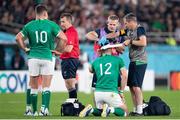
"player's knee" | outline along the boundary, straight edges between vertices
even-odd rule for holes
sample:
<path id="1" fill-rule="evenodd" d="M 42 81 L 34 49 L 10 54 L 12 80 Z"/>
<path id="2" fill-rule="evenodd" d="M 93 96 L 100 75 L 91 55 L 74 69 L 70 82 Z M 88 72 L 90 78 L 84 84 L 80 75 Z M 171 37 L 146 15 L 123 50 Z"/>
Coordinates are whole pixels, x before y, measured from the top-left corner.
<path id="1" fill-rule="evenodd" d="M 66 80 L 65 81 L 66 87 L 69 91 L 69 89 L 74 89 L 75 87 L 75 79 L 68 79 Z"/>
<path id="2" fill-rule="evenodd" d="M 38 89 L 36 89 L 32 88 L 31 90 L 31 94 L 38 94 Z"/>
<path id="3" fill-rule="evenodd" d="M 136 93 L 137 93 L 141 92 L 141 88 L 139 87 L 133 87 L 133 91 Z"/>
<path id="4" fill-rule="evenodd" d="M 50 91 L 50 88 L 48 87 L 44 87 L 43 90 L 43 92 Z"/>

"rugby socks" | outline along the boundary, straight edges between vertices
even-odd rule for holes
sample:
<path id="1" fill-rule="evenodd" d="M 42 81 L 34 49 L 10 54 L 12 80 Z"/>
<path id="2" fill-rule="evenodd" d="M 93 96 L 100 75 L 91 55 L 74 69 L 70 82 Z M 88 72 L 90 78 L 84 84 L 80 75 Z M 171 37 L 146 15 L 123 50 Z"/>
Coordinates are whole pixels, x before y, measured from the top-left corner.
<path id="1" fill-rule="evenodd" d="M 143 112 L 143 108 L 142 105 L 137 105 L 137 111 L 136 112 L 140 114 L 144 113 Z"/>
<path id="2" fill-rule="evenodd" d="M 46 92 L 42 91 L 42 102 L 41 109 L 45 109 L 46 100 L 45 96 L 46 97 L 45 93 Z"/>
<path id="3" fill-rule="evenodd" d="M 76 88 L 73 88 L 69 90 L 69 98 L 77 98 L 77 93 Z"/>
<path id="4" fill-rule="evenodd" d="M 118 116 L 125 116 L 125 111 L 123 109 L 119 108 L 114 108 L 114 114 Z"/>
<path id="5" fill-rule="evenodd" d="M 46 91 L 45 94 L 46 98 L 45 96 L 46 100 L 46 103 L 45 104 L 46 108 L 50 109 L 49 108 L 50 100 L 51 92 L 50 91 Z"/>
<path id="6" fill-rule="evenodd" d="M 133 112 L 137 112 L 137 111 L 136 107 L 133 107 Z"/>
<path id="7" fill-rule="evenodd" d="M 38 93 L 38 89 L 31 89 L 31 100 L 33 109 L 33 113 L 35 113 L 37 110 L 37 99 Z"/>
<path id="8" fill-rule="evenodd" d="M 124 110 L 120 108 L 109 107 L 111 113 L 115 114 L 117 116 L 126 116 L 126 114 Z"/>
<path id="9" fill-rule="evenodd" d="M 50 88 L 43 88 L 42 97 L 42 107 L 48 108 L 49 110 L 50 99 L 51 93 L 49 89 Z"/>
<path id="10" fill-rule="evenodd" d="M 102 109 L 93 108 L 91 112 L 94 116 L 101 116 L 102 110 Z"/>
<path id="11" fill-rule="evenodd" d="M 28 108 L 31 107 L 31 89 L 29 87 L 26 92 L 26 105 Z M 27 109 L 27 108 L 26 107 L 26 109 Z"/>

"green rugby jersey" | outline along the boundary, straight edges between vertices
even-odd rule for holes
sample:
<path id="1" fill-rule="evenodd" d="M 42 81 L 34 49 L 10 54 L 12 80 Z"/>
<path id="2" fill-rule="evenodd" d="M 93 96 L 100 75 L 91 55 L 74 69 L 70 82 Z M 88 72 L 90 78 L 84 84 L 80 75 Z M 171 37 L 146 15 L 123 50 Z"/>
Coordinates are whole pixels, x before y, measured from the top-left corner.
<path id="1" fill-rule="evenodd" d="M 34 58 L 43 59 L 52 60 L 52 55 L 51 50 L 53 50 L 54 44 L 54 39 L 58 34 L 61 30 L 61 29 L 55 22 L 45 19 L 43 20 L 34 20 L 30 22 L 24 26 L 21 32 L 23 36 L 24 37 L 29 39 L 30 51 L 28 55 L 28 58 Z"/>
<path id="2" fill-rule="evenodd" d="M 106 92 L 104 91 L 110 92 L 114 92 L 118 93 L 118 80 L 120 73 L 120 69 L 124 67 L 124 63 L 122 59 L 116 56 L 108 55 L 104 55 L 104 56 L 97 58 L 92 64 L 92 69 L 94 73 L 95 71 L 97 79 L 96 86 L 96 91 L 101 91 Z"/>

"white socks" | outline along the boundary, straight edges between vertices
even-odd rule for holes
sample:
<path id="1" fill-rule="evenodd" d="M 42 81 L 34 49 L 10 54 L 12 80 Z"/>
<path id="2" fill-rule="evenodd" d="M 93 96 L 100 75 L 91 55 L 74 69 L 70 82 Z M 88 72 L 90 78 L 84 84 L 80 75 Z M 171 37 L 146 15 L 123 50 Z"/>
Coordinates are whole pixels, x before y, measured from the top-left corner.
<path id="1" fill-rule="evenodd" d="M 140 114 L 144 113 L 143 112 L 143 106 L 141 105 L 137 105 L 137 111 L 136 112 Z"/>
<path id="2" fill-rule="evenodd" d="M 109 107 L 111 113 L 114 113 L 115 109 L 114 111 L 114 107 Z"/>
<path id="3" fill-rule="evenodd" d="M 42 91 L 44 92 L 49 91 L 50 91 L 49 87 L 44 87 Z"/>
<path id="4" fill-rule="evenodd" d="M 137 111 L 136 107 L 133 107 L 133 112 L 136 112 Z"/>
<path id="5" fill-rule="evenodd" d="M 38 94 L 38 89 L 31 89 L 31 94 Z"/>
<path id="6" fill-rule="evenodd" d="M 31 106 L 27 105 L 26 108 L 26 110 L 31 110 Z"/>

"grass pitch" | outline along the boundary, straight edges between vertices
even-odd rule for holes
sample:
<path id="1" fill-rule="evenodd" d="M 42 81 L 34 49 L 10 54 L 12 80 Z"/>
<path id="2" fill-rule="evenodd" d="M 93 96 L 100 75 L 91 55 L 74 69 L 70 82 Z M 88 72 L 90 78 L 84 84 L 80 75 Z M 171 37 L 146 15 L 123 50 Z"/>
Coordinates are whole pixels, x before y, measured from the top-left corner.
<path id="1" fill-rule="evenodd" d="M 60 105 L 65 101 L 68 96 L 68 94 L 66 93 L 52 93 L 50 107 L 50 111 L 52 114 L 52 116 L 44 117 L 27 117 L 23 115 L 25 110 L 25 94 L 23 93 L 17 93 L 15 94 L 11 93 L 9 94 L 0 94 L 0 119 L 30 119 L 34 118 L 41 119 L 81 119 L 83 118 L 73 117 L 64 117 L 60 116 Z M 170 107 L 171 108 L 171 112 L 170 116 L 148 116 L 140 117 L 142 119 L 180 119 L 180 91 L 159 90 L 158 90 L 151 92 L 144 92 L 144 98 L 147 102 L 149 100 L 150 96 L 158 96 L 162 98 Z M 84 104 L 89 104 L 87 103 L 93 104 L 93 95 L 91 94 L 78 93 L 79 100 Z M 129 92 L 125 92 L 126 103 L 127 103 L 130 112 L 132 109 L 132 104 L 131 97 Z M 88 116 L 90 117 L 86 117 L 86 119 L 105 119 L 103 118 L 99 117 L 95 117 L 92 115 Z M 108 116 L 106 119 L 118 119 L 118 117 L 113 115 Z M 41 102 L 41 95 L 39 94 L 38 98 L 39 104 L 38 102 L 39 107 L 37 108 L 40 108 Z M 122 119 L 138 119 L 139 117 L 128 117 L 126 118 L 119 118 Z"/>

